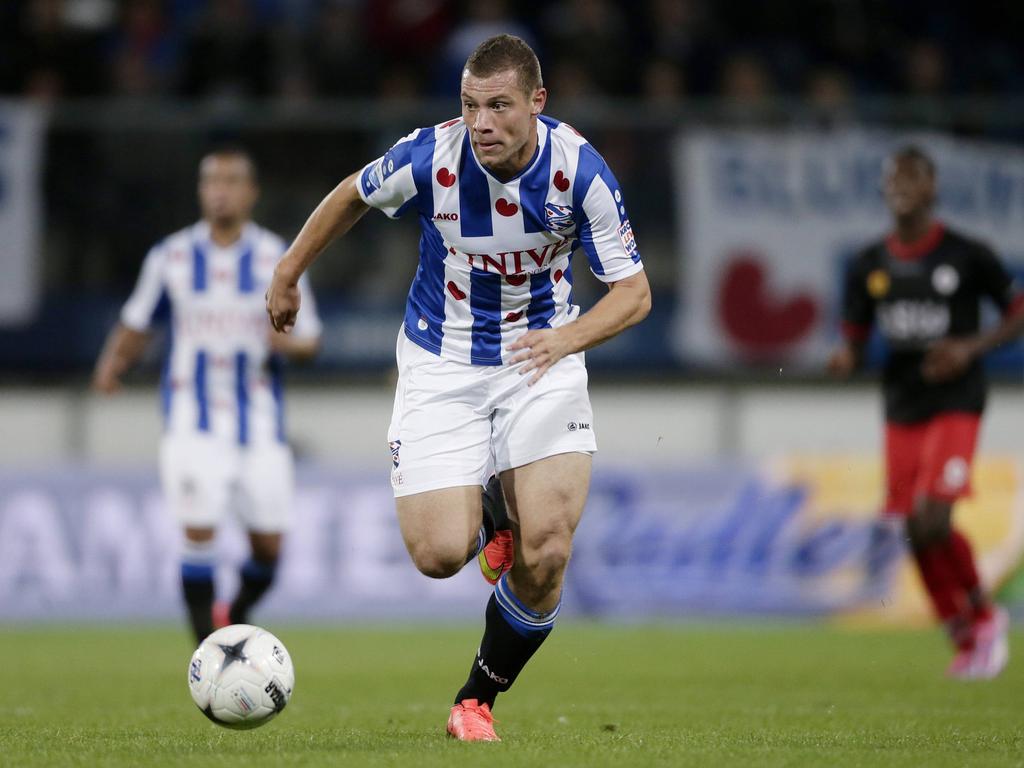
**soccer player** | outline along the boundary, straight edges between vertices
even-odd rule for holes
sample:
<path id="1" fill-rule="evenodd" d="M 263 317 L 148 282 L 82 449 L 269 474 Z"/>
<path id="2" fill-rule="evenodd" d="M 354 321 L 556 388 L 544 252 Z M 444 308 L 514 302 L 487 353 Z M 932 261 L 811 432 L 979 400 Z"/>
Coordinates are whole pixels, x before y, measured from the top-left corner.
<path id="1" fill-rule="evenodd" d="M 932 216 L 936 195 L 936 173 L 932 160 L 919 147 L 907 146 L 888 158 L 883 171 L 884 196 L 894 222 L 893 233 L 859 253 L 847 273 L 843 301 L 844 341 L 831 356 L 828 367 L 834 375 L 846 377 L 860 364 L 870 329 L 876 322 L 890 349 L 883 375 L 886 425 L 885 444 L 887 491 L 884 514 L 902 517 L 912 553 L 935 611 L 945 626 L 957 651 L 946 673 L 957 679 L 993 678 L 1001 672 L 1008 660 L 1008 618 L 1004 609 L 993 604 L 980 581 L 968 539 L 952 525 L 954 502 L 970 493 L 970 471 L 987 390 L 981 359 L 987 351 L 1016 337 L 1024 327 L 1024 301 L 1007 270 L 988 247 L 949 228 Z M 1002 321 L 990 330 L 979 330 L 981 299 L 991 299 L 1002 312 Z"/>
<path id="2" fill-rule="evenodd" d="M 515 554 L 513 567 L 501 576 L 485 610 L 485 629 L 467 681 L 456 695 L 446 730 L 459 740 L 496 740 L 491 710 L 498 692 L 506 692 L 555 625 L 572 540 L 588 491 L 595 437 L 583 352 L 645 318 L 650 306 L 649 288 L 616 179 L 595 149 L 569 125 L 542 115 L 547 95 L 535 53 L 519 37 L 500 35 L 482 42 L 468 59 L 461 80 L 462 117 L 412 132 L 379 158 L 342 181 L 318 206 L 277 268 L 266 299 L 274 327 L 287 332 L 301 315 L 298 279 L 328 243 L 347 232 L 371 206 L 393 217 L 413 211 L 421 224 L 419 264 L 409 295 L 397 347 L 399 378 L 388 438 L 393 462 L 391 478 L 402 535 L 413 562 L 422 573 L 439 579 L 451 576 L 476 555 L 481 543 L 481 487 L 494 469 L 499 475 L 512 524 Z M 585 253 L 591 270 L 610 290 L 585 314 L 572 301 L 571 255 L 579 247 Z"/>
<path id="3" fill-rule="evenodd" d="M 312 295 L 304 279 L 300 287 L 307 311 L 290 336 L 274 333 L 266 317 L 263 294 L 286 247 L 281 238 L 249 220 L 258 196 L 256 170 L 250 155 L 236 148 L 206 154 L 199 167 L 198 197 L 203 219 L 156 244 L 145 258 L 138 281 L 107 341 L 95 367 L 93 385 L 101 394 L 117 392 L 121 375 L 142 357 L 157 308 L 165 296 L 171 311 L 171 342 L 162 377 L 161 392 L 165 429 L 160 448 L 160 474 L 166 500 L 185 530 L 181 574 L 183 593 L 195 638 L 199 642 L 217 626 L 246 622 L 250 608 L 271 588 L 292 506 L 293 460 L 284 432 L 281 356 L 308 359 L 318 350 L 320 325 Z M 214 612 L 214 539 L 216 527 L 230 508 L 247 527 L 252 555 L 241 568 L 239 590 L 230 606 L 218 603 Z"/>

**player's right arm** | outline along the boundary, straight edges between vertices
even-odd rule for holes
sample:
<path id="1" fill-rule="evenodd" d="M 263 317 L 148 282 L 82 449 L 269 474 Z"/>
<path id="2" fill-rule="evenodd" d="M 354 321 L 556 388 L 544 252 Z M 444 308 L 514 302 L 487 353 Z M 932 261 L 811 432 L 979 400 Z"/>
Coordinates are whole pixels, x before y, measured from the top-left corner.
<path id="1" fill-rule="evenodd" d="M 92 384 L 94 390 L 104 394 L 111 394 L 120 390 L 120 381 L 125 372 L 141 359 L 149 340 L 149 334 L 131 329 L 119 322 L 110 331 L 94 369 Z"/>
<path id="2" fill-rule="evenodd" d="M 313 212 L 277 266 L 266 295 L 267 309 L 272 325 L 276 331 L 289 332 L 294 325 L 300 305 L 299 279 L 320 254 L 331 242 L 347 233 L 351 228 L 370 208 L 359 195 L 358 186 L 361 173 L 357 171 L 345 179 L 329 193 Z"/>
<path id="3" fill-rule="evenodd" d="M 158 306 L 165 294 L 164 274 L 166 255 L 163 245 L 157 245 L 147 254 L 134 290 L 122 309 L 119 321 L 109 333 L 94 369 L 92 384 L 96 391 L 106 394 L 115 393 L 120 387 L 120 379 L 144 354 L 149 338 L 149 329 Z"/>
<path id="4" fill-rule="evenodd" d="M 848 378 L 863 362 L 864 352 L 874 319 L 874 301 L 868 291 L 866 267 L 866 254 L 862 254 L 851 263 L 846 272 L 843 289 L 842 306 L 842 327 L 843 341 L 832 351 L 827 362 L 827 370 L 830 375 L 839 378 Z"/>
<path id="5" fill-rule="evenodd" d="M 417 129 L 399 141 L 384 154 L 341 182 L 317 207 L 277 266 L 266 296 L 268 313 L 274 330 L 288 332 L 294 325 L 301 301 L 298 283 L 300 277 L 326 247 L 334 240 L 342 236 L 373 206 L 393 218 L 400 216 L 416 200 L 418 187 L 413 174 L 413 151 L 434 135 L 432 130 Z"/>

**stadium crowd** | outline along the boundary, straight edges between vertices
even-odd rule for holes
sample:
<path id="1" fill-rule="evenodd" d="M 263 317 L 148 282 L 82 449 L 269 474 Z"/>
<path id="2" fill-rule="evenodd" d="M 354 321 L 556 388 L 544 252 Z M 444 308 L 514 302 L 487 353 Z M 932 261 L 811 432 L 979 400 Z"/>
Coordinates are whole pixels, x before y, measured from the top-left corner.
<path id="1" fill-rule="evenodd" d="M 670 104 L 694 97 L 719 96 L 753 102 L 779 95 L 803 96 L 826 107 L 860 95 L 1006 95 L 1024 89 L 1024 65 L 1016 51 L 1013 29 L 1024 28 L 1024 6 L 1017 3 L 963 3 L 952 0 L 790 0 L 786 2 L 687 0 L 570 0 L 513 2 L 502 0 L 148 0 L 22 0 L 0 6 L 0 93 L 49 100 L 70 97 L 130 97 L 304 100 L 366 96 L 400 98 L 447 94 L 473 44 L 497 29 L 517 33 L 537 46 L 552 90 L 563 97 L 637 97 Z"/>

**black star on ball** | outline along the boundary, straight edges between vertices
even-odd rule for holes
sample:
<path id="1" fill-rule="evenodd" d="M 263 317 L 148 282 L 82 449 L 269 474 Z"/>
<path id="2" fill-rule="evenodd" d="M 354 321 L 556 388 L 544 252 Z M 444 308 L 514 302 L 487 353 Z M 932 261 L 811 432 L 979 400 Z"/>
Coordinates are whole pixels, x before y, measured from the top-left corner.
<path id="1" fill-rule="evenodd" d="M 243 662 L 247 662 L 247 657 L 244 652 L 244 646 L 249 638 L 245 638 L 233 645 L 218 644 L 225 657 L 221 670 L 223 672 L 231 663 L 236 661 Z"/>

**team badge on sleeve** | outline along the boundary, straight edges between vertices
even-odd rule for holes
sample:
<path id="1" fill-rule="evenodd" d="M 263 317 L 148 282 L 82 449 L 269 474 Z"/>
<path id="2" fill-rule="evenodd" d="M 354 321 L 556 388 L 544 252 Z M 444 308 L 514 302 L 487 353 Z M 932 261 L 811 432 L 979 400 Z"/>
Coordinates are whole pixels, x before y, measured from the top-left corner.
<path id="1" fill-rule="evenodd" d="M 626 255 L 631 257 L 637 255 L 637 248 L 635 239 L 628 219 L 623 221 L 618 230 L 618 234 L 624 248 Z"/>
<path id="2" fill-rule="evenodd" d="M 559 205 L 550 202 L 545 204 L 545 217 L 549 229 L 553 231 L 564 231 L 570 229 L 573 225 L 573 214 L 571 206 Z"/>

